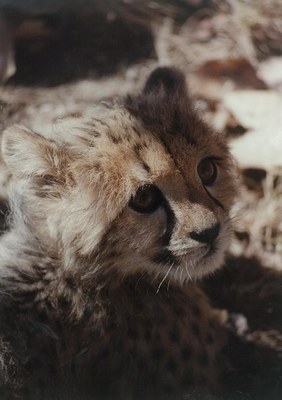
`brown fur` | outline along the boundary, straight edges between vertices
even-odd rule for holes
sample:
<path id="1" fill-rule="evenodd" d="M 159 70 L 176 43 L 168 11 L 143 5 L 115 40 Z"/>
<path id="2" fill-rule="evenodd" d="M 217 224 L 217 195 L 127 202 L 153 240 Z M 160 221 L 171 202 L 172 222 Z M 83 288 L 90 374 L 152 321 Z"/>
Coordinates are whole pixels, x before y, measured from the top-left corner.
<path id="1" fill-rule="evenodd" d="M 221 378 L 233 365 L 227 351 L 230 335 L 225 322 L 211 306 L 206 296 L 195 281 L 219 268 L 223 261 L 231 230 L 229 215 L 236 187 L 233 162 L 223 138 L 205 125 L 192 108 L 182 74 L 172 69 L 160 68 L 151 75 L 141 95 L 129 98 L 111 108 L 100 106 L 93 108 L 94 112 L 62 119 L 54 128 L 54 134 L 44 137 L 20 127 L 10 127 L 4 134 L 2 144 L 3 158 L 12 176 L 9 195 L 12 212 L 11 230 L 1 238 L 0 279 L 4 315 L 13 315 L 17 323 L 17 334 L 13 334 L 15 321 L 6 320 L 0 326 L 0 337 L 15 356 L 18 373 L 18 396 L 25 399 L 82 399 L 92 398 L 131 399 L 180 398 L 218 392 L 222 389 Z M 151 212 L 138 212 L 131 205 L 140 188 L 150 187 L 162 195 L 160 204 Z M 205 159 L 212 160 L 218 172 L 212 184 L 205 185 L 199 174 L 199 165 Z M 4 355 L 0 354 L 0 373 L 3 396 L 11 396 L 14 379 L 1 365 Z"/>

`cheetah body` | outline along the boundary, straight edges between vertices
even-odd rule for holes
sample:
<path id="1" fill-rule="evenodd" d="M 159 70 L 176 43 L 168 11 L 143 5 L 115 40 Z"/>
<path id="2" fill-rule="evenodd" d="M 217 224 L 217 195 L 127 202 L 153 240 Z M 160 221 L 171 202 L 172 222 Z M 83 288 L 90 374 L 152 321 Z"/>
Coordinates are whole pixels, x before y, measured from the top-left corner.
<path id="1" fill-rule="evenodd" d="M 0 384 L 4 396 L 27 399 L 89 399 L 120 399 L 191 398 L 221 391 L 220 381 L 231 364 L 226 351 L 231 334 L 196 281 L 221 267 L 229 241 L 231 229 L 229 213 L 235 193 L 234 165 L 223 138 L 208 127 L 192 109 L 182 74 L 172 69 L 161 68 L 152 73 L 142 93 L 111 106 L 98 106 L 85 115 L 73 115 L 62 120 L 54 127 L 54 134 L 40 135 L 21 127 L 9 127 L 3 135 L 2 152 L 4 161 L 12 175 L 9 192 L 12 215 L 11 230 L 1 237 L 0 274 L 2 315 L 6 316 L 0 326 Z"/>

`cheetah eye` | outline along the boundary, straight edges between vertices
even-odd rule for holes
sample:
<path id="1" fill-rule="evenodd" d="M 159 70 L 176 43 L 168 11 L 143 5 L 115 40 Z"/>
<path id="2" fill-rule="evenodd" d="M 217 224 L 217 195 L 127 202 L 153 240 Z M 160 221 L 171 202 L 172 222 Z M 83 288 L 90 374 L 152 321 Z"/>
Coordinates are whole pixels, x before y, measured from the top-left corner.
<path id="1" fill-rule="evenodd" d="M 158 209 L 161 205 L 163 201 L 163 196 L 160 190 L 156 186 L 148 184 L 140 187 L 137 191 L 135 195 L 130 199 L 129 205 L 132 209 L 140 213 L 152 213 Z"/>
<path id="2" fill-rule="evenodd" d="M 215 181 L 217 177 L 217 167 L 215 162 L 214 159 L 210 158 L 204 158 L 199 164 L 197 168 L 197 171 L 200 178 L 203 184 L 203 185 L 208 186 L 212 185 Z"/>

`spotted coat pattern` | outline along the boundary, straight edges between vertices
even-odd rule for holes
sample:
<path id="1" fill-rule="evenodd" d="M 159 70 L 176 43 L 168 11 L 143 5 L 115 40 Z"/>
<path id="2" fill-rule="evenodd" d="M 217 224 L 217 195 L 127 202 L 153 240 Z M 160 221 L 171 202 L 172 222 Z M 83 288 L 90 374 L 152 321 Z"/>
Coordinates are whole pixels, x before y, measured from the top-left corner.
<path id="1" fill-rule="evenodd" d="M 250 369 L 257 355 L 256 348 L 234 333 L 223 313 L 214 307 L 222 308 L 220 286 L 228 297 L 227 285 L 233 287 L 224 273 L 199 284 L 199 279 L 214 273 L 222 265 L 232 230 L 229 212 L 236 189 L 234 165 L 223 137 L 205 124 L 195 111 L 188 96 L 184 77 L 178 70 L 158 67 L 150 76 L 141 94 L 129 97 L 111 106 L 100 105 L 83 115 L 72 114 L 54 124 L 54 133 L 36 133 L 19 126 L 10 127 L 3 133 L 2 156 L 10 177 L 7 191 L 11 210 L 10 229 L 0 239 L 0 393 L 2 399 L 141 399 L 195 399 L 224 394 L 225 387 L 236 378 L 240 389 L 245 390 L 243 363 L 248 369 L 247 380 L 250 388 Z M 276 285 L 260 299 L 263 304 L 272 296 L 278 296 L 280 275 L 268 278 Z M 239 351 L 248 355 L 249 363 L 236 360 Z M 247 280 L 238 273 L 237 287 Z M 259 267 L 263 274 L 270 275 L 269 271 Z"/>

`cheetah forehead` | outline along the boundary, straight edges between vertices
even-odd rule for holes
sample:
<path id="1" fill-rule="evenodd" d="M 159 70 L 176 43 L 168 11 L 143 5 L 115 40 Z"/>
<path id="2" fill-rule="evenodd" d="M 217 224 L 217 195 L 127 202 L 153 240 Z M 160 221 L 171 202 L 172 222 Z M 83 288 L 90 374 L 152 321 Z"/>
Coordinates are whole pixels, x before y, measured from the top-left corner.
<path id="1" fill-rule="evenodd" d="M 228 152 L 224 140 L 205 124 L 195 111 L 188 96 L 184 76 L 176 71 L 165 68 L 159 68 L 151 74 L 141 94 L 130 96 L 111 105 L 102 104 L 89 110 L 82 115 L 72 115 L 59 121 L 54 130 L 54 139 L 70 144 L 84 154 L 101 159 L 100 165 L 116 162 L 116 168 L 122 165 L 133 168 L 131 164 L 136 161 L 155 177 L 173 166 L 177 166 L 185 173 L 190 173 L 187 169 L 187 161 L 200 159 L 206 157 L 228 157 Z"/>
<path id="2" fill-rule="evenodd" d="M 172 177 L 181 170 L 185 174 L 189 175 L 189 163 L 196 163 L 205 156 L 219 156 L 226 155 L 226 150 L 223 143 L 216 136 L 210 141 L 211 132 L 197 121 L 194 125 L 191 121 L 184 135 L 182 130 L 175 129 L 171 134 L 164 126 L 162 131 L 159 126 L 146 126 L 141 114 L 135 115 L 121 104 L 110 107 L 101 105 L 90 110 L 78 117 L 74 116 L 67 117 L 58 121 L 54 129 L 56 140 L 60 140 L 77 151 L 79 155 L 79 162 L 74 164 L 76 170 L 80 170 L 91 178 L 98 173 L 103 175 L 104 185 L 108 180 L 113 188 L 122 183 L 122 191 L 126 184 L 128 189 L 134 191 L 140 184 L 149 183 L 166 176 Z M 194 143 L 195 130 L 198 130 L 197 144 Z"/>
<path id="3" fill-rule="evenodd" d="M 171 155 L 167 152 L 165 147 L 157 135 L 144 127 L 141 121 L 131 115 L 127 109 L 121 105 L 111 107 L 100 105 L 77 117 L 72 115 L 58 120 L 54 126 L 53 139 L 65 145 L 78 152 L 80 159 L 85 159 L 88 163 L 90 169 L 92 165 L 95 170 L 102 169 L 106 172 L 111 172 L 115 175 L 118 170 L 126 176 L 135 175 L 137 180 L 142 181 L 148 181 L 148 175 L 152 179 L 165 174 L 173 167 L 173 161 Z"/>

